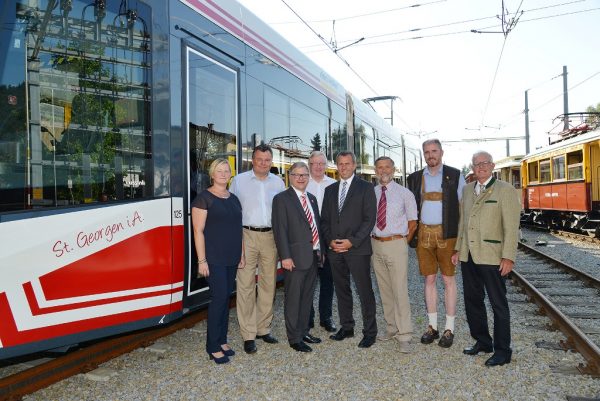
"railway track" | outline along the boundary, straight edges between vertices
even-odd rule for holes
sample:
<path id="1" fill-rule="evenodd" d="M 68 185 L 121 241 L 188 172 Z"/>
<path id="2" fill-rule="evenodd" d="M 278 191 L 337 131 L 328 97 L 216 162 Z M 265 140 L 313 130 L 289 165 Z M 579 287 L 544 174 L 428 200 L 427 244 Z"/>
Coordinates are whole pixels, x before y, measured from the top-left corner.
<path id="1" fill-rule="evenodd" d="M 565 350 L 575 350 L 583 356 L 587 363 L 578 365 L 577 369 L 582 373 L 600 377 L 600 314 L 597 309 L 600 304 L 600 280 L 576 268 L 549 256 L 523 243 L 519 243 L 519 249 L 525 255 L 520 255 L 517 266 L 511 274 L 513 283 L 521 287 L 531 301 L 538 305 L 540 314 L 548 316 L 552 321 L 552 326 L 562 331 L 567 339 L 560 342 L 560 347 Z"/>
<path id="2" fill-rule="evenodd" d="M 192 327 L 207 317 L 207 309 L 203 308 L 184 317 L 168 325 L 144 330 L 104 340 L 58 357 L 0 379 L 0 401 L 13 401 L 20 400 L 24 396 L 74 375 L 89 372 L 97 368 L 100 364 L 141 347 L 148 347 L 160 338 L 170 335 L 179 330 Z M 230 307 L 236 306 L 234 297 L 230 303 Z"/>

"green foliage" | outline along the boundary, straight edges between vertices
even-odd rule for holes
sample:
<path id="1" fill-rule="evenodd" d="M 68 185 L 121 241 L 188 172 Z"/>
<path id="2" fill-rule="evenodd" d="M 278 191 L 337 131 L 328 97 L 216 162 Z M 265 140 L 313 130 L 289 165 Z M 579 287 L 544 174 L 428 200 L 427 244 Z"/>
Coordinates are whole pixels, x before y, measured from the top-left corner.
<path id="1" fill-rule="evenodd" d="M 319 133 L 317 132 L 313 137 L 311 140 L 311 146 L 313 151 L 320 151 L 321 149 L 321 138 Z"/>
<path id="2" fill-rule="evenodd" d="M 589 116 L 586 120 L 586 124 L 587 123 L 593 126 L 600 126 L 600 115 L 596 114 L 598 115 L 593 115 Z M 594 107 L 595 106 L 590 106 L 589 105 L 585 112 L 592 113 L 600 113 L 600 103 L 599 103 Z"/>

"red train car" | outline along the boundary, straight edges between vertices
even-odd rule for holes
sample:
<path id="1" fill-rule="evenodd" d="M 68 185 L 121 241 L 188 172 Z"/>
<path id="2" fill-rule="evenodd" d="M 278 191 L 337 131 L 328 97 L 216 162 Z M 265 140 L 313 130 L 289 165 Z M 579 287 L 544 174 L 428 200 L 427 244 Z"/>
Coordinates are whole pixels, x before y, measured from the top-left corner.
<path id="1" fill-rule="evenodd" d="M 581 133 L 579 129 L 576 135 L 572 134 L 561 140 L 527 155 L 523 158 L 521 167 L 523 203 L 525 212 L 522 219 L 526 222 L 553 228 L 585 232 L 593 236 L 600 236 L 600 128 Z"/>

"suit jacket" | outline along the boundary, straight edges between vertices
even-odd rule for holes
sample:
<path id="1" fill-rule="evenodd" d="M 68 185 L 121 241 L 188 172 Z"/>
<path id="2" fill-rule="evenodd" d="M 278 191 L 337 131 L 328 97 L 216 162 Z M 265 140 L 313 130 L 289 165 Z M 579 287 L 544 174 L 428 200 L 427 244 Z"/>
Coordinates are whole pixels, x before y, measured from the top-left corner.
<path id="1" fill-rule="evenodd" d="M 333 239 L 347 239 L 354 245 L 347 253 L 358 255 L 372 255 L 370 236 L 371 232 L 376 222 L 377 204 L 374 186 L 355 175 L 350 186 L 347 190 L 345 201 L 341 213 L 338 213 L 338 193 L 340 186 L 340 181 L 328 186 L 325 190 L 321 220 L 323 235 L 327 247 Z"/>
<path id="2" fill-rule="evenodd" d="M 289 258 L 293 259 L 296 269 L 302 270 L 311 268 L 313 261 L 313 257 L 312 230 L 300 201 L 294 189 L 290 186 L 288 189 L 276 195 L 273 200 L 272 211 L 272 226 L 274 234 L 274 238 L 280 260 Z M 325 249 L 322 240 L 323 236 L 319 229 L 320 223 L 319 209 L 316 197 L 306 191 L 307 196 L 312 208 L 316 226 L 319 231 L 320 247 L 321 250 Z"/>
<path id="3" fill-rule="evenodd" d="M 476 264 L 499 265 L 502 258 L 515 261 L 518 242 L 520 215 L 521 208 L 519 198 L 513 186 L 508 183 L 492 178 L 481 195 L 475 195 L 475 185 L 477 181 L 468 184 L 464 187 L 463 191 L 459 229 L 455 250 L 459 251 L 459 257 L 461 261 L 466 262 L 470 251 L 473 260 Z"/>

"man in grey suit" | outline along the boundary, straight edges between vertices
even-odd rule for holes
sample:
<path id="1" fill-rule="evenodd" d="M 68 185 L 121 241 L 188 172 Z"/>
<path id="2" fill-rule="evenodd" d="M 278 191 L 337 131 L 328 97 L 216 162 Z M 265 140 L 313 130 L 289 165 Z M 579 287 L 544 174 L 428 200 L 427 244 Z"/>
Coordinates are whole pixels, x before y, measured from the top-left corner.
<path id="1" fill-rule="evenodd" d="M 284 300 L 284 313 L 287 336 L 290 346 L 295 350 L 301 352 L 309 352 L 313 349 L 305 343 L 321 343 L 320 339 L 309 334 L 309 320 L 316 281 L 318 267 L 321 262 L 321 236 L 318 229 L 320 221 L 317 199 L 311 194 L 305 191 L 310 177 L 307 165 L 301 161 L 292 165 L 289 171 L 290 188 L 274 196 L 272 208 L 272 222 L 275 242 L 284 272 L 285 295 Z"/>
<path id="2" fill-rule="evenodd" d="M 355 176 L 356 158 L 352 152 L 343 151 L 337 155 L 336 160 L 340 181 L 326 187 L 321 218 L 324 241 L 329 247 L 328 257 L 331 264 L 333 279 L 338 302 L 338 309 L 341 327 L 338 332 L 329 338 L 338 341 L 354 336 L 353 302 L 350 275 L 354 280 L 360 301 L 363 320 L 363 337 L 358 346 L 362 348 L 367 348 L 374 344 L 377 335 L 376 308 L 370 269 L 370 257 L 372 253 L 370 235 L 376 221 L 377 203 L 373 185 Z"/>
<path id="3" fill-rule="evenodd" d="M 485 362 L 486 366 L 503 365 L 511 361 L 510 313 L 506 293 L 505 277 L 512 271 L 516 255 L 520 214 L 521 209 L 518 196 L 511 184 L 495 179 L 492 175 L 494 165 L 492 157 L 488 152 L 481 151 L 473 154 L 472 167 L 476 180 L 466 185 L 463 190 L 460 221 L 455 251 L 451 258 L 454 265 L 461 261 L 465 310 L 471 336 L 476 340 L 475 344 L 462 352 L 468 355 L 476 355 L 480 352 L 495 353 Z M 487 292 L 494 316 L 494 326 L 493 339 L 489 333 L 486 309 L 484 301 Z"/>

